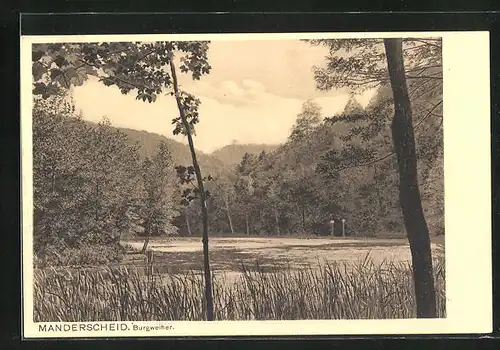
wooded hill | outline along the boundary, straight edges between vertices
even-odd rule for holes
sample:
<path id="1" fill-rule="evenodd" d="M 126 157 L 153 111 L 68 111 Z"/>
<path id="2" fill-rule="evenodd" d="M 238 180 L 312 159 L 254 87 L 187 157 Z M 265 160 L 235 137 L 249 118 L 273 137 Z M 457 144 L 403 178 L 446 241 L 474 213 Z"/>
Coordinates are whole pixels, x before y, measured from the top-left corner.
<path id="1" fill-rule="evenodd" d="M 119 131 L 125 134 L 130 142 L 130 143 L 139 145 L 139 155 L 141 158 L 152 157 L 156 154 L 161 143 L 164 142 L 171 156 L 173 164 L 187 166 L 192 164 L 190 152 L 187 145 L 164 136 L 158 134 L 126 128 L 115 128 Z M 222 160 L 210 154 L 207 154 L 197 149 L 197 157 L 200 164 L 205 171 L 214 172 L 219 172 L 227 166 Z"/>
<path id="2" fill-rule="evenodd" d="M 233 167 L 241 161 L 245 153 L 254 154 L 258 154 L 263 151 L 268 152 L 277 149 L 280 145 L 258 144 L 230 144 L 222 147 L 210 153 L 206 153 L 199 150 L 196 151 L 200 164 L 205 171 L 212 172 L 215 170 L 219 171 L 224 168 Z M 188 165 L 192 162 L 188 145 L 176 141 L 172 139 L 158 134 L 145 131 L 126 128 L 115 128 L 124 133 L 129 138 L 130 142 L 140 144 L 140 157 L 151 157 L 156 153 L 161 142 L 165 143 L 171 154 L 173 163 Z"/>
<path id="3" fill-rule="evenodd" d="M 244 157 L 245 153 L 254 154 L 258 154 L 262 152 L 270 152 L 276 150 L 281 145 L 259 144 L 231 144 L 223 147 L 214 151 L 210 155 L 218 159 L 228 166 L 235 165 L 241 162 L 242 158 Z"/>
<path id="4" fill-rule="evenodd" d="M 387 87 L 383 87 L 364 110 L 352 97 L 341 115 L 323 118 L 319 107 L 314 102 L 306 101 L 287 141 L 281 145 L 228 145 L 210 155 L 199 151 L 197 155 L 210 196 L 207 203 L 211 234 L 316 235 L 330 234 L 329 220 L 347 219 L 346 230 L 348 235 L 367 236 L 404 235 L 397 188 L 398 175 L 395 158 L 392 154 L 390 123 L 393 114 Z M 125 235 L 141 235 L 147 229 L 154 235 L 170 234 L 201 235 L 201 218 L 199 205 L 194 203 L 196 196 L 188 185 L 180 183 L 175 166 L 190 167 L 191 157 L 187 145 L 153 133 L 113 127 L 108 123 L 93 124 L 77 118 L 71 103 L 58 97 L 36 103 L 34 117 L 35 248 L 40 253 L 47 247 L 61 244 L 71 247 L 86 243 L 107 244 Z M 419 179 L 426 218 L 432 235 L 444 233 L 442 118 L 430 117 L 426 109 L 416 108 L 414 120 L 418 155 Z"/>

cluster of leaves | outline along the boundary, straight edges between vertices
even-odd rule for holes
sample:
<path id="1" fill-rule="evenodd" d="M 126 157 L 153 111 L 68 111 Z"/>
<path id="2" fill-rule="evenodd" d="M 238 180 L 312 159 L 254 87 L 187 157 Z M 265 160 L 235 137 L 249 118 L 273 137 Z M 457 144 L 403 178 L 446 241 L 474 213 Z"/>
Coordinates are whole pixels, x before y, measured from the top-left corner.
<path id="1" fill-rule="evenodd" d="M 194 125 L 199 122 L 199 113 L 198 111 L 201 101 L 193 95 L 185 92 L 181 91 L 179 95 L 180 102 L 183 109 L 187 124 L 189 128 L 189 132 L 193 135 L 196 135 Z M 187 135 L 188 130 L 186 128 L 182 120 L 181 115 L 177 117 L 172 119 L 172 124 L 175 125 L 173 132 L 174 135 L 182 134 L 183 135 Z"/>
<path id="2" fill-rule="evenodd" d="M 181 196 L 181 205 L 187 207 L 193 201 L 199 197 L 199 189 L 196 185 L 196 179 L 195 170 L 193 166 L 176 166 L 175 168 L 177 177 L 181 185 L 188 186 L 183 188 Z M 213 181 L 213 176 L 209 175 L 201 180 L 205 181 Z M 205 190 L 205 198 L 210 198 L 210 191 Z"/>
<path id="3" fill-rule="evenodd" d="M 198 80 L 204 74 L 208 74 L 211 68 L 207 56 L 209 42 L 201 42 L 188 41 L 184 42 L 119 42 L 83 43 L 34 44 L 32 51 L 32 65 L 34 81 L 33 93 L 46 98 L 58 91 L 83 84 L 90 76 L 94 76 L 106 86 L 117 86 L 124 95 L 133 90 L 137 93 L 135 98 L 150 102 L 156 101 L 158 95 L 172 88 L 172 78 L 169 72 L 168 65 L 176 52 L 180 54 L 180 71 L 186 73 L 190 72 L 193 79 Z"/>

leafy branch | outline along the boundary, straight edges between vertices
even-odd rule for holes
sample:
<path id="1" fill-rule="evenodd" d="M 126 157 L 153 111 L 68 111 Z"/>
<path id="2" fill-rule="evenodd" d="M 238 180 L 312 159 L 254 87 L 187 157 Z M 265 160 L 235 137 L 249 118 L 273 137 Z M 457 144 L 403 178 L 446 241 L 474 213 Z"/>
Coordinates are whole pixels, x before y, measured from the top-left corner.
<path id="1" fill-rule="evenodd" d="M 348 169 L 369 166 L 389 159 L 395 155 L 395 152 L 391 152 L 379 158 L 369 160 L 367 159 L 372 158 L 374 151 L 368 150 L 363 150 L 359 149 L 355 150 L 353 146 L 349 145 L 346 151 L 341 152 L 340 154 L 336 151 L 331 151 L 326 153 L 323 158 L 324 161 L 333 162 L 339 165 L 346 159 L 360 159 L 363 161 L 358 162 L 339 167 L 327 172 L 331 174 L 334 172 L 338 173 Z M 415 124 L 414 129 L 417 130 L 423 123 L 426 120 L 431 116 L 437 116 L 433 112 L 440 106 L 442 105 L 443 101 L 441 100 L 432 107 L 431 109 L 427 110 L 427 114 L 423 117 Z M 326 170 L 324 166 L 320 166 L 318 170 L 323 173 Z M 343 119 L 348 120 L 347 116 Z"/>

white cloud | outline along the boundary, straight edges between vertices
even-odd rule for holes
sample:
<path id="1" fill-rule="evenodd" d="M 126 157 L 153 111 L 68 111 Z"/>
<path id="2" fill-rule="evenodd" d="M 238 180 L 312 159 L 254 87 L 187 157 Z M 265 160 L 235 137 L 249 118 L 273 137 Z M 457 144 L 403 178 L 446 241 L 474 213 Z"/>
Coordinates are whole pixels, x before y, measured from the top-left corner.
<path id="1" fill-rule="evenodd" d="M 242 81 L 242 85 L 248 88 L 250 91 L 255 92 L 264 92 L 266 89 L 264 85 L 259 82 L 256 81 L 251 79 L 245 79 Z"/>
<path id="2" fill-rule="evenodd" d="M 288 136 L 304 101 L 296 98 L 283 97 L 267 92 L 263 84 L 254 80 L 247 79 L 239 83 L 227 80 L 213 86 L 203 81 L 196 82 L 189 91 L 195 93 L 202 103 L 200 107 L 200 121 L 196 128 L 195 146 L 205 152 L 210 152 L 236 140 L 240 143 L 267 143 L 274 144 L 284 142 Z M 174 99 L 169 95 L 159 97 L 154 104 L 136 100 L 134 94 L 122 95 L 115 87 L 106 87 L 96 81 L 92 80 L 75 89 L 76 108 L 82 110 L 84 119 L 98 121 L 104 116 L 108 117 L 113 125 L 158 133 L 182 142 L 186 142 L 183 136 L 173 136 L 171 121 L 178 113 Z M 348 94 L 331 93 L 331 96 L 324 96 L 314 99 L 322 108 L 323 116 L 331 116 L 342 111 L 348 99 Z M 369 95 L 360 97 L 360 103 L 366 105 Z"/>

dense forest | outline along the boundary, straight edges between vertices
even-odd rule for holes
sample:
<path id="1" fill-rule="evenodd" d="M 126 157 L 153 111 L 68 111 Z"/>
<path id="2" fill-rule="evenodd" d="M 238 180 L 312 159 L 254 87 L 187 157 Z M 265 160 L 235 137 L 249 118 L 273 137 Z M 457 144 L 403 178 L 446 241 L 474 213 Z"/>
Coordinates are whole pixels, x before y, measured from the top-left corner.
<path id="1" fill-rule="evenodd" d="M 198 151 L 200 166 L 206 175 L 205 188 L 209 194 L 207 204 L 210 234 L 257 235 L 330 235 L 329 220 L 346 219 L 346 234 L 360 236 L 404 236 L 404 228 L 398 198 L 396 161 L 392 151 L 390 123 L 393 113 L 390 90 L 383 85 L 364 109 L 353 95 L 340 115 L 325 117 L 318 105 L 311 101 L 305 101 L 286 142 L 280 145 L 255 145 L 233 144 L 209 154 Z M 189 150 L 187 146 L 162 136 L 141 131 L 115 128 L 104 118 L 99 125 L 84 121 L 76 112 L 70 96 L 58 94 L 46 99 L 36 99 L 33 113 L 34 179 L 34 240 L 36 255 L 40 263 L 55 263 L 62 260 L 61 254 L 71 255 L 77 248 L 90 247 L 97 254 L 98 249 L 106 249 L 107 260 L 120 257 L 119 239 L 124 238 L 169 235 L 200 236 L 202 223 L 199 206 L 191 202 L 197 195 L 189 183 L 181 181 L 176 170 L 179 165 L 191 172 Z M 442 118 L 429 118 L 429 110 L 416 107 L 415 128 L 420 183 L 426 217 L 432 235 L 443 234 L 444 223 Z M 427 105 L 443 98 L 439 93 L 425 96 Z M 116 254 L 110 254 L 109 249 L 116 250 Z"/>

